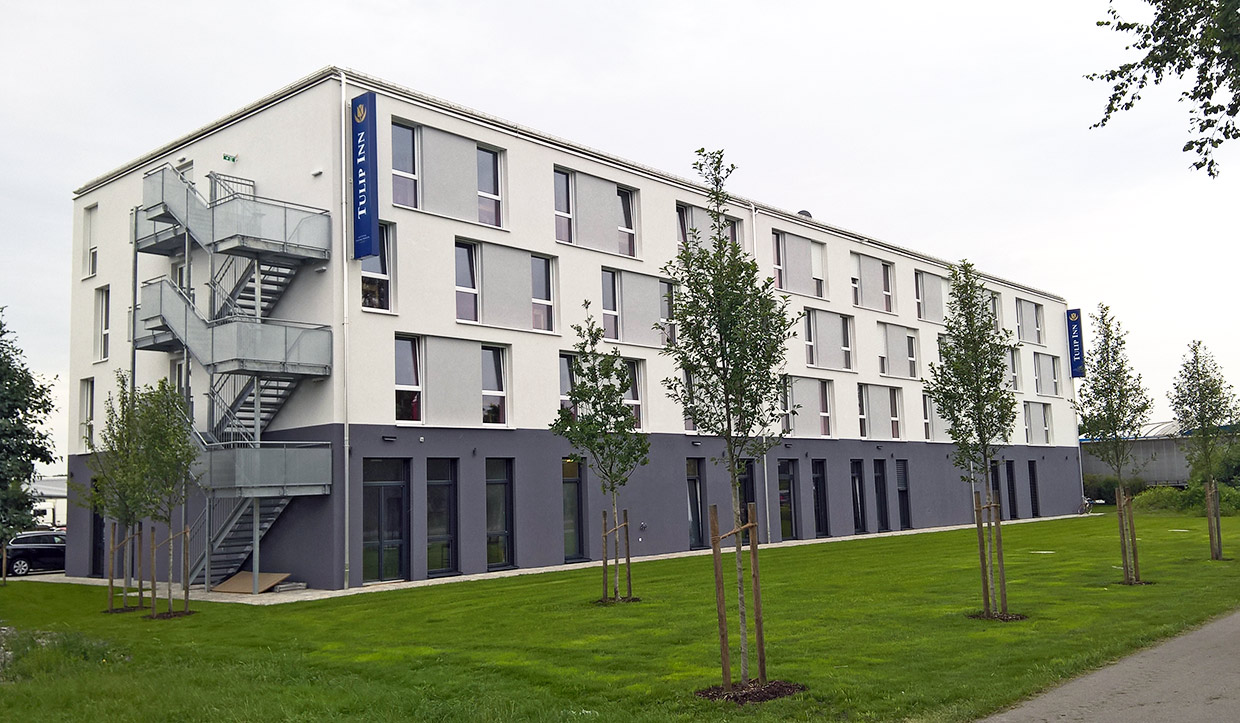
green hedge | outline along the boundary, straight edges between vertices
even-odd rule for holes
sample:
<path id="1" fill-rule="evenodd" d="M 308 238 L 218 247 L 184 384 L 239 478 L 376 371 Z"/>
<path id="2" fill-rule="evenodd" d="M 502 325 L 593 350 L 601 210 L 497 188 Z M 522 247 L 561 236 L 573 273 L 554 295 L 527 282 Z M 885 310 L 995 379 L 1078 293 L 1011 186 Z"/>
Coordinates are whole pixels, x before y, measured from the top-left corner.
<path id="1" fill-rule="evenodd" d="M 1205 516 L 1205 500 L 1203 487 L 1199 484 L 1191 484 L 1185 489 L 1166 486 L 1152 487 L 1138 494 L 1133 501 L 1133 506 L 1138 509 L 1150 511 L 1155 510 Z M 1225 485 L 1219 485 L 1220 514 L 1224 516 L 1234 516 L 1240 508 L 1240 491 Z"/>

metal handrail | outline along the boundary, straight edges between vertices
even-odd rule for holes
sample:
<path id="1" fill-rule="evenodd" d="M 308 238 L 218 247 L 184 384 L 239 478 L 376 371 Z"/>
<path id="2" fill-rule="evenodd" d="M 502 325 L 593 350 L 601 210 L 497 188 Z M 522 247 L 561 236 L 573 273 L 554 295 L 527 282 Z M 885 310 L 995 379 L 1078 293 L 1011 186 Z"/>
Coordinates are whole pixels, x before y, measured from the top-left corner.
<path id="1" fill-rule="evenodd" d="M 208 326 L 214 326 L 226 323 L 240 322 L 249 323 L 273 323 L 283 326 L 313 330 L 331 330 L 331 324 L 319 324 L 275 317 L 267 317 L 257 318 L 250 315 L 229 315 L 211 319 L 205 318 L 195 305 L 184 289 L 177 286 L 167 275 L 145 280 L 140 285 L 144 287 L 168 281 L 170 286 L 187 302 L 194 314 Z"/>

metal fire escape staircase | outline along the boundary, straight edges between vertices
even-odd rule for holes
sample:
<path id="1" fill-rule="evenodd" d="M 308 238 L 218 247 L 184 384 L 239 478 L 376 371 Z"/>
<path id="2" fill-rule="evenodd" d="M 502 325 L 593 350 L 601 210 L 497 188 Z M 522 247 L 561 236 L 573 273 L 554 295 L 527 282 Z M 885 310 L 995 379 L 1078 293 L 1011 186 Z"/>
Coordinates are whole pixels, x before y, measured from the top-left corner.
<path id="1" fill-rule="evenodd" d="M 170 166 L 161 166 L 144 177 L 143 222 L 136 243 L 138 252 L 190 258 L 195 249 L 203 249 L 210 267 L 208 316 L 199 311 L 192 292 L 166 276 L 143 283 L 134 342 L 139 349 L 188 353 L 210 374 L 207 422 L 194 430 L 203 450 L 201 484 L 207 497 L 204 510 L 192 527 L 191 549 L 196 550 L 190 580 L 214 584 L 232 575 L 242 566 L 294 496 L 329 494 L 331 482 L 331 443 L 264 441 L 263 433 L 304 379 L 328 377 L 331 370 L 331 329 L 271 316 L 301 267 L 328 259 L 330 246 L 330 218 L 328 212 L 255 196 L 252 181 L 211 173 L 211 202 L 202 197 L 191 182 Z"/>

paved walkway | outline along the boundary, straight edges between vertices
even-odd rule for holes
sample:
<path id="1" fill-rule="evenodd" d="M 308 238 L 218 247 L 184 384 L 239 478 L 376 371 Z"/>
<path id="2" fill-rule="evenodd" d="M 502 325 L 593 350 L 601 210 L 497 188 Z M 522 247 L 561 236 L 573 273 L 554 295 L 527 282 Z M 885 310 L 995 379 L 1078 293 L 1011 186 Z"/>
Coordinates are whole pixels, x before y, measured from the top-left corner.
<path id="1" fill-rule="evenodd" d="M 1025 723 L 1059 721 L 1087 721 L 1091 723 L 1139 723 L 1173 721 L 1177 723 L 1209 723 L 1240 720 L 1240 649 L 1240 612 L 1227 615 L 1191 632 L 1123 659 L 1107 667 L 1069 682 L 1009 710 L 984 719 L 982 723 Z"/>
<path id="2" fill-rule="evenodd" d="M 273 605 L 367 593 L 543 573 L 599 565 L 595 562 L 570 564 L 536 568 L 520 568 L 482 573 L 450 576 L 423 580 L 377 583 L 339 590 L 307 589 L 282 592 L 269 592 L 258 595 L 214 592 L 207 593 L 199 587 L 191 588 L 191 600 L 258 605 Z M 792 547 L 813 544 L 828 544 L 854 540 L 939 532 L 973 528 L 974 524 L 958 525 L 816 539 L 798 540 L 763 544 L 762 548 Z M 62 573 L 36 573 L 22 578 L 10 576 L 9 581 L 21 580 L 92 585 L 107 585 L 107 579 L 70 577 Z M 712 550 L 704 549 L 632 558 L 634 564 L 655 560 L 710 555 Z M 1004 521 L 1004 526 L 1074 518 L 1080 515 L 1057 516 Z M 167 583 L 158 583 L 162 596 L 166 596 Z M 177 599 L 182 594 L 178 586 L 172 595 Z"/>

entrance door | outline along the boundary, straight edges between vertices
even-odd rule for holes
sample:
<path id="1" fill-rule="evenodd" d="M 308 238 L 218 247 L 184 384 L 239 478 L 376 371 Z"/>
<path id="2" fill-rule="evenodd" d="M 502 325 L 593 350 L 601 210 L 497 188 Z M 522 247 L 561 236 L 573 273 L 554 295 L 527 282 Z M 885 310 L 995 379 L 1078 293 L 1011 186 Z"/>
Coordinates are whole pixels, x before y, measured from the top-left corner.
<path id="1" fill-rule="evenodd" d="M 399 459 L 364 459 L 363 464 L 363 580 L 367 582 L 408 579 L 408 490 L 406 461 Z"/>
<path id="2" fill-rule="evenodd" d="M 433 458 L 427 460 L 427 569 L 430 576 L 449 574 L 457 572 L 457 548 L 455 541 L 457 526 L 457 459 Z"/>

